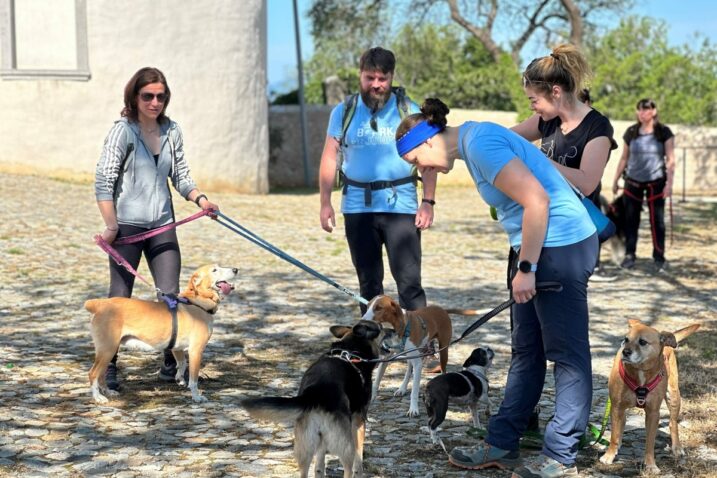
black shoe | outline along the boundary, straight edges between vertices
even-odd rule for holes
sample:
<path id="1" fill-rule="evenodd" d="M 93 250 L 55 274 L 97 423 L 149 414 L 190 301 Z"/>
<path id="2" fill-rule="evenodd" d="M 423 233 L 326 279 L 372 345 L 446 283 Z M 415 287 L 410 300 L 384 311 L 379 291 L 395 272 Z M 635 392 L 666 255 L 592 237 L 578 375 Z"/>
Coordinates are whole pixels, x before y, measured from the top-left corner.
<path id="1" fill-rule="evenodd" d="M 164 359 L 163 364 L 159 371 L 158 375 L 160 380 L 167 382 L 174 382 L 177 371 L 177 364 L 174 356 L 171 351 L 165 350 L 164 353 Z"/>
<path id="2" fill-rule="evenodd" d="M 624 269 L 630 269 L 634 267 L 635 265 L 636 259 L 634 255 L 626 255 L 621 264 L 620 267 Z"/>
<path id="3" fill-rule="evenodd" d="M 167 382 L 176 382 L 175 378 L 177 371 L 176 364 L 167 365 L 166 362 L 160 369 L 158 375 L 160 380 Z M 189 370 L 187 366 L 183 375 L 185 384 L 189 384 Z M 203 378 L 198 376 L 198 382 L 202 382 Z"/>
<path id="4" fill-rule="evenodd" d="M 663 259 L 655 259 L 654 264 L 654 272 L 657 273 L 663 272 L 668 270 L 666 269 L 668 269 L 666 261 Z"/>
<path id="5" fill-rule="evenodd" d="M 118 379 L 118 370 L 116 364 L 112 362 L 110 362 L 107 369 L 105 373 L 105 379 L 106 385 L 109 390 L 116 391 L 120 391 L 120 385 Z"/>

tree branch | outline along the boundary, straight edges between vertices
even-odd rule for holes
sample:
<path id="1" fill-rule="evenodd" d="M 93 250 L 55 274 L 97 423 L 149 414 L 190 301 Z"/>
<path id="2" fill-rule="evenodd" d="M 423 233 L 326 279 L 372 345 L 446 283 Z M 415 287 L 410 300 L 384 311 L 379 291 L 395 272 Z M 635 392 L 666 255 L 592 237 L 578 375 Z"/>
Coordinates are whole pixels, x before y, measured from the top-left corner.
<path id="1" fill-rule="evenodd" d="M 583 28 L 583 20 L 578 6 L 571 0 L 560 0 L 568 15 L 570 26 L 571 27 L 569 41 L 574 45 L 578 47 L 582 46 Z"/>
<path id="2" fill-rule="evenodd" d="M 492 37 L 492 27 L 498 11 L 497 0 L 490 0 L 491 7 L 489 12 L 486 17 L 485 27 L 479 27 L 469 22 L 460 12 L 457 4 L 457 0 L 446 0 L 450 8 L 451 18 L 470 33 L 483 44 L 486 49 L 491 55 L 495 61 L 498 61 L 502 52 L 500 48 L 494 41 Z"/>

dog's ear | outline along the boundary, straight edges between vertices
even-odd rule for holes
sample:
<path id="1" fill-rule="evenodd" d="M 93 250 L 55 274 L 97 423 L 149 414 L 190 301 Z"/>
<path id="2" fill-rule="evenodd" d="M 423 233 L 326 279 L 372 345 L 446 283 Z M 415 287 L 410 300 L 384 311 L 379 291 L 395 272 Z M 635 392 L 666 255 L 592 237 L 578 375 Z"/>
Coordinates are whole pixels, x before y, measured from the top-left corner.
<path id="1" fill-rule="evenodd" d="M 380 333 L 381 328 L 377 323 L 370 321 L 366 321 L 362 320 L 357 323 L 353 328 L 353 332 L 356 336 L 364 338 L 371 340 L 377 337 Z"/>
<path id="2" fill-rule="evenodd" d="M 628 319 L 628 323 L 629 327 L 634 327 L 634 326 L 642 324 L 642 323 L 640 320 L 636 319 Z"/>
<path id="3" fill-rule="evenodd" d="M 337 338 L 342 338 L 352 330 L 351 327 L 339 325 L 335 325 L 330 327 L 330 332 Z"/>
<path id="4" fill-rule="evenodd" d="M 673 333 L 669 332 L 661 332 L 660 335 L 660 343 L 664 346 L 668 346 L 673 348 L 677 348 L 677 341 Z"/>

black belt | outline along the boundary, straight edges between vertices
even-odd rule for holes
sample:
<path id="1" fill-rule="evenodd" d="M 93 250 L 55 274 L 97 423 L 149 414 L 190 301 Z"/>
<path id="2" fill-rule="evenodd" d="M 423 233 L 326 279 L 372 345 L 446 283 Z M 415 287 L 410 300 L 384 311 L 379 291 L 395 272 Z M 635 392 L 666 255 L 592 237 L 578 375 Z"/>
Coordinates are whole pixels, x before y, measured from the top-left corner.
<path id="1" fill-rule="evenodd" d="M 344 176 L 343 194 L 346 194 L 348 186 L 352 186 L 364 189 L 365 206 L 371 206 L 372 202 L 372 191 L 381 190 L 383 189 L 394 188 L 401 185 L 411 183 L 415 185 L 420 178 L 414 175 L 413 175 L 392 181 L 383 181 L 361 182 L 355 181 Z"/>

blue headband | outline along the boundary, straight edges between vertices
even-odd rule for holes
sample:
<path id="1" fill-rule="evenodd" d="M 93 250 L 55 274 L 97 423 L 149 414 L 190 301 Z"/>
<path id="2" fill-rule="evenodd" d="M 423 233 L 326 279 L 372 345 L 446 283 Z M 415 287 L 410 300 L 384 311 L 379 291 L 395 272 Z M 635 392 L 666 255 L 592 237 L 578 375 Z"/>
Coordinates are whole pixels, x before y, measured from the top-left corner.
<path id="1" fill-rule="evenodd" d="M 403 157 L 407 153 L 414 149 L 428 139 L 434 136 L 443 130 L 443 128 L 439 126 L 431 124 L 427 121 L 422 121 L 413 127 L 396 141 L 396 145 L 399 156 Z"/>

